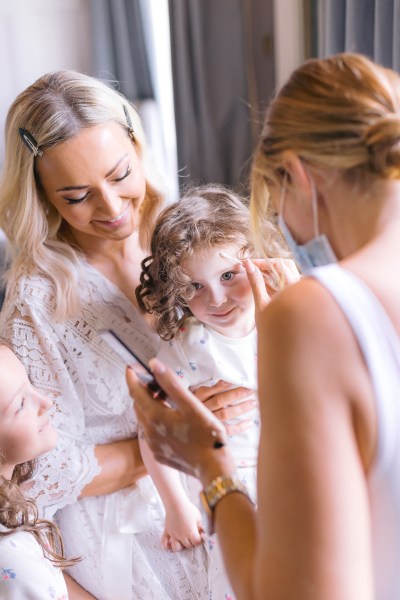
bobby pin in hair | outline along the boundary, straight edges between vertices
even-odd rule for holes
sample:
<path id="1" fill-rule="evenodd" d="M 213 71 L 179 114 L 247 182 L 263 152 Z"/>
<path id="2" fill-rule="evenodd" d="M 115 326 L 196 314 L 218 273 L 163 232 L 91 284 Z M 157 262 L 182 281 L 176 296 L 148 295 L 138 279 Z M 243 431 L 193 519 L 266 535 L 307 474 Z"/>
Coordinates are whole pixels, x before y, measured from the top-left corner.
<path id="1" fill-rule="evenodd" d="M 19 128 L 19 134 L 23 142 L 34 155 L 35 157 L 37 156 L 41 157 L 43 154 L 43 152 L 39 147 L 34 137 L 26 130 L 22 128 Z"/>
<path id="2" fill-rule="evenodd" d="M 224 252 L 221 252 L 219 253 L 221 257 L 231 261 L 232 262 L 240 265 L 243 266 L 242 261 L 236 258 L 231 256 Z"/>
<path id="3" fill-rule="evenodd" d="M 133 128 L 131 120 L 127 107 L 124 105 L 123 104 L 123 108 L 128 126 L 128 133 L 132 140 L 135 140 L 135 137 Z"/>

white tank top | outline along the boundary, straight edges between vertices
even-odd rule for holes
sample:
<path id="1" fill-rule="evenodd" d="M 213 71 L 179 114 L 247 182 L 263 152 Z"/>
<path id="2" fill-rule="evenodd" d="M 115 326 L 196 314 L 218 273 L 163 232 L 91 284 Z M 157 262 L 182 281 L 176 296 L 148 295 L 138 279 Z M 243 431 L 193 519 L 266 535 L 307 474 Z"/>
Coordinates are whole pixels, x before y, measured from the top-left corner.
<path id="1" fill-rule="evenodd" d="M 370 375 L 375 397 L 378 428 L 378 447 L 373 466 L 368 477 L 368 483 L 370 502 L 375 583 L 375 600 L 399 600 L 400 596 L 400 339 L 384 308 L 366 284 L 347 270 L 334 264 L 314 269 L 311 273 L 333 296 L 348 320 L 361 349 Z"/>

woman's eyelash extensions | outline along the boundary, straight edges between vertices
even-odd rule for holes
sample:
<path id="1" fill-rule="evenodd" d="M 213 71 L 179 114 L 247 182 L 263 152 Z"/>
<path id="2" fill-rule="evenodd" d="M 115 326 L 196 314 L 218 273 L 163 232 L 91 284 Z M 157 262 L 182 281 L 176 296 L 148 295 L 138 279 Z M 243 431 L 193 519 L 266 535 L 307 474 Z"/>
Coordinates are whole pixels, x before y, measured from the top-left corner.
<path id="1" fill-rule="evenodd" d="M 123 180 L 129 176 L 132 170 L 133 169 L 129 166 L 123 176 L 120 177 L 115 179 L 116 182 L 119 182 Z"/>

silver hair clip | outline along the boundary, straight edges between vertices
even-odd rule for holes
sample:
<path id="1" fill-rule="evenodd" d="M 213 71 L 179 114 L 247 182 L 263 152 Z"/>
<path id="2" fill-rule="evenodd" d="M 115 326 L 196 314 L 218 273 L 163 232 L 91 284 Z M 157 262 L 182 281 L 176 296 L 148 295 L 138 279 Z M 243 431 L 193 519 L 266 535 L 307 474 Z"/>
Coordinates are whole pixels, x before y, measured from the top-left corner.
<path id="1" fill-rule="evenodd" d="M 174 307 L 175 313 L 175 317 L 176 315 L 177 320 L 181 320 L 185 315 L 184 311 L 180 306 L 176 306 Z"/>
<path id="2" fill-rule="evenodd" d="M 127 108 L 124 104 L 123 107 L 123 108 L 128 126 L 128 133 L 132 140 L 135 141 L 135 136 L 134 131 L 129 113 Z"/>
<path id="3" fill-rule="evenodd" d="M 19 134 L 23 142 L 34 155 L 35 157 L 37 156 L 41 157 L 43 154 L 43 152 L 39 147 L 34 137 L 26 130 L 22 128 L 19 128 Z"/>

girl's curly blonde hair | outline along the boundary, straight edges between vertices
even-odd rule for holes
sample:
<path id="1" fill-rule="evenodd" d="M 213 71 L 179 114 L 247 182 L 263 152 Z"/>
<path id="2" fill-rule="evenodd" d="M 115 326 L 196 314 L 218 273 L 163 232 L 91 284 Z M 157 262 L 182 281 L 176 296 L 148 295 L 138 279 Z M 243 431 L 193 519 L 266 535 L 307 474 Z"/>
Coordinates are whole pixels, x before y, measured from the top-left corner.
<path id="1" fill-rule="evenodd" d="M 162 339 L 169 340 L 175 336 L 185 319 L 192 315 L 187 303 L 193 297 L 194 289 L 191 280 L 182 267 L 183 262 L 201 249 L 230 244 L 237 244 L 241 246 L 238 256 L 242 258 L 253 254 L 250 230 L 250 214 L 246 201 L 228 189 L 217 185 L 207 185 L 190 189 L 178 202 L 167 207 L 158 217 L 151 240 L 151 255 L 142 261 L 142 271 L 139 285 L 136 290 L 136 296 L 140 309 L 154 315 L 154 327 Z"/>

